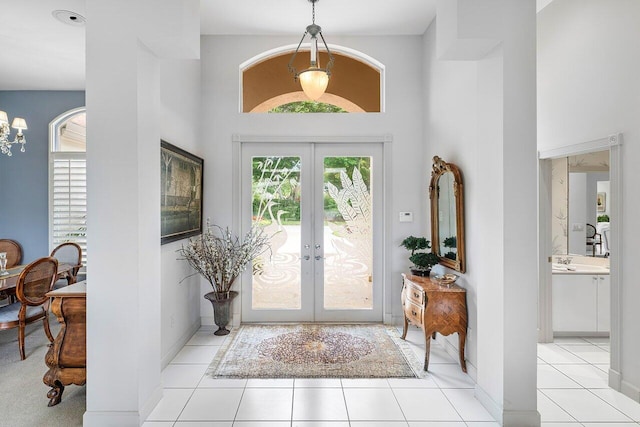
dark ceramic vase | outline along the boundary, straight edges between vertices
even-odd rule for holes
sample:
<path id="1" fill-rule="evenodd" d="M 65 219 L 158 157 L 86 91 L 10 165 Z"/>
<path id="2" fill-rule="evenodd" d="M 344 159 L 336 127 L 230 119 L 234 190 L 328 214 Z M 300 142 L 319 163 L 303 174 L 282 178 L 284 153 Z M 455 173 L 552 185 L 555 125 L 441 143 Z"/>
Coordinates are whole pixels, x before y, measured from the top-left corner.
<path id="1" fill-rule="evenodd" d="M 417 269 L 411 268 L 410 270 L 413 275 L 418 276 L 425 277 L 429 277 L 431 270 L 432 269 L 423 270 L 425 269 Z"/>
<path id="2" fill-rule="evenodd" d="M 203 296 L 212 303 L 214 314 L 214 322 L 218 328 L 213 334 L 218 336 L 230 334 L 230 332 L 226 327 L 229 323 L 231 316 L 231 303 L 234 298 L 238 296 L 238 292 L 234 291 L 227 292 L 209 292 Z"/>

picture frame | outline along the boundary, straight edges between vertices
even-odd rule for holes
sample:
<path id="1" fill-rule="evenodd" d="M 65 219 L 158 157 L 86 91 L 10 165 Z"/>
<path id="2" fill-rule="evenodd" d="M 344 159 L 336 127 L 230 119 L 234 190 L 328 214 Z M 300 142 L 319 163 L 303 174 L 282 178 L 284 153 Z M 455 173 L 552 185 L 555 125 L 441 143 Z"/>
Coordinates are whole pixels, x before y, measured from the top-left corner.
<path id="1" fill-rule="evenodd" d="M 204 160 L 162 139 L 161 142 L 161 245 L 201 234 L 203 227 L 203 180 Z"/>
<path id="2" fill-rule="evenodd" d="M 597 195 L 597 212 L 605 212 L 606 210 L 606 193 L 604 192 L 598 192 Z"/>

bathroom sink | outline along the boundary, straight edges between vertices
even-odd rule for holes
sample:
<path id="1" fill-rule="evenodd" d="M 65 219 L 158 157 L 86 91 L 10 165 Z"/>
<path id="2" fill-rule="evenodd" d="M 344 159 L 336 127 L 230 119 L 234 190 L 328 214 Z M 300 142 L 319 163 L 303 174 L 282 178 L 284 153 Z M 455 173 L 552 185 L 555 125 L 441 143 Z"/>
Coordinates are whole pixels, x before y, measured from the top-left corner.
<path id="1" fill-rule="evenodd" d="M 557 272 L 570 272 L 590 274 L 609 274 L 609 268 L 602 266 L 591 265 L 583 264 L 562 264 L 552 263 L 552 271 Z"/>

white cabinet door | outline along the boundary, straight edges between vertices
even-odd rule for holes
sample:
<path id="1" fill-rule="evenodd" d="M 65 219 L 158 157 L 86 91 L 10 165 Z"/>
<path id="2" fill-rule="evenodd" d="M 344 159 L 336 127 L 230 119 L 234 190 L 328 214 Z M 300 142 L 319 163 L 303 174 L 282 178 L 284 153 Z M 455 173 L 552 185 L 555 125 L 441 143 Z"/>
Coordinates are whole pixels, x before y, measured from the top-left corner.
<path id="1" fill-rule="evenodd" d="M 598 275 L 597 294 L 597 332 L 610 332 L 610 319 L 611 315 L 610 310 L 610 275 Z"/>
<path id="2" fill-rule="evenodd" d="M 554 274 L 552 280 L 552 301 L 553 330 L 556 332 L 591 332 L 597 330 L 597 291 L 598 281 L 597 276 L 591 275 L 570 275 Z"/>

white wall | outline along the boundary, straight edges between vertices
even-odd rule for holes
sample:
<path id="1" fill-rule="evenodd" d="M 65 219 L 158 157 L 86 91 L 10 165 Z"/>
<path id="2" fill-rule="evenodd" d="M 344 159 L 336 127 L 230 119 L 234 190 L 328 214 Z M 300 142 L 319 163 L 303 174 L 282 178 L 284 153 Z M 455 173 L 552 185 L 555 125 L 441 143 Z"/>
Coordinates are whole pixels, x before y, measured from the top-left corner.
<path id="1" fill-rule="evenodd" d="M 393 134 L 391 154 L 386 160 L 390 165 L 392 184 L 385 204 L 392 210 L 386 244 L 389 255 L 386 268 L 391 301 L 386 301 L 399 322 L 401 281 L 400 274 L 409 267 L 407 252 L 397 247 L 407 235 L 422 233 L 427 217 L 425 208 L 427 180 L 426 173 L 431 164 L 422 162 L 422 86 L 421 37 L 328 37 L 329 43 L 354 49 L 373 57 L 386 66 L 386 113 L 346 114 L 259 114 L 239 113 L 239 65 L 264 51 L 295 43 L 297 39 L 289 37 L 207 36 L 202 38 L 203 143 L 205 144 L 204 155 L 208 163 L 204 186 L 205 215 L 221 226 L 233 224 L 232 211 L 233 189 L 231 183 L 233 175 L 232 154 L 232 134 L 299 136 L 335 135 L 340 136 Z M 201 306 L 203 324 L 211 323 L 212 309 L 208 301 L 203 300 Z M 397 218 L 400 211 L 414 211 L 414 223 L 400 223 Z M 207 285 L 203 284 L 202 293 L 206 293 Z"/>
<path id="2" fill-rule="evenodd" d="M 176 95 L 182 88 L 166 83 L 163 93 L 160 59 L 141 42 L 142 36 L 173 36 L 177 44 L 186 48 L 178 51 L 176 57 L 184 58 L 184 52 L 191 51 L 184 43 L 198 44 L 199 38 L 181 37 L 193 31 L 180 32 L 182 25 L 166 25 L 167 16 L 154 14 L 154 9 L 130 11 L 130 2 L 119 0 L 107 2 L 88 0 L 87 4 L 86 63 L 87 138 L 90 142 L 87 151 L 88 214 L 88 250 L 93 254 L 86 268 L 91 279 L 87 294 L 87 401 L 83 424 L 87 426 L 139 426 L 162 397 L 161 375 L 162 267 L 160 238 L 160 154 L 159 141 L 163 133 L 172 134 L 176 128 L 160 125 L 169 109 L 162 106 L 161 95 L 186 106 L 189 112 L 197 112 L 197 102 L 192 98 L 198 83 L 182 86 L 190 92 L 183 98 Z M 197 18 L 192 12 L 197 9 L 198 0 L 163 0 L 163 5 Z M 197 77 L 197 67 L 187 66 L 184 76 Z M 173 76 L 172 67 L 166 67 L 164 78 Z M 185 137 L 189 143 L 197 141 L 195 134 Z M 143 34 L 144 23 L 155 30 Z M 195 128 L 198 118 L 185 122 Z M 199 23 L 184 21 L 180 24 L 191 26 Z M 144 3 L 138 1 L 134 6 L 141 7 Z"/>
<path id="3" fill-rule="evenodd" d="M 440 0 L 437 4 L 437 21 L 425 33 L 425 86 L 426 94 L 425 123 L 426 161 L 436 154 L 460 166 L 464 176 L 465 191 L 468 271 L 458 280 L 467 288 L 470 324 L 467 352 L 477 378 L 476 397 L 505 426 L 536 426 L 541 423 L 536 406 L 536 302 L 537 294 L 535 106 L 535 3 L 494 0 L 479 2 L 472 0 Z"/>
<path id="4" fill-rule="evenodd" d="M 186 262 L 177 260 L 178 256 L 176 252 L 187 240 L 183 240 L 161 245 L 161 359 L 163 368 L 168 364 L 200 325 L 200 301 L 202 297 L 200 290 L 200 280 L 198 275 L 182 280 L 193 272 Z M 161 60 L 160 67 L 161 138 L 199 157 L 203 157 L 203 146 L 200 136 L 201 127 L 200 60 Z M 207 160 L 204 164 L 205 175 L 209 172 Z"/>
<path id="5" fill-rule="evenodd" d="M 620 357 L 611 360 L 611 368 L 620 378 L 619 384 L 621 391 L 640 402 L 640 364 L 636 362 L 640 353 L 640 342 L 637 338 L 640 319 L 637 303 L 640 299 L 640 288 L 637 284 L 637 275 L 633 267 L 636 263 L 636 243 L 640 237 L 640 227 L 637 220 L 640 215 L 640 200 L 637 196 L 636 183 L 640 182 L 640 169 L 636 166 L 640 158 L 640 81 L 637 74 L 640 64 L 640 2 L 633 0 L 565 0 L 553 2 L 538 14 L 538 146 L 541 151 L 603 138 L 618 132 L 623 132 L 621 151 L 622 207 L 621 218 L 612 218 L 611 230 L 621 237 L 621 252 L 611 254 L 612 268 L 619 259 L 620 298 L 620 336 L 612 336 L 612 346 L 619 340 L 622 344 Z"/>

